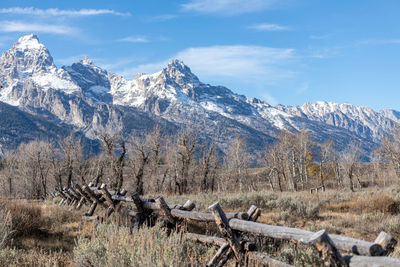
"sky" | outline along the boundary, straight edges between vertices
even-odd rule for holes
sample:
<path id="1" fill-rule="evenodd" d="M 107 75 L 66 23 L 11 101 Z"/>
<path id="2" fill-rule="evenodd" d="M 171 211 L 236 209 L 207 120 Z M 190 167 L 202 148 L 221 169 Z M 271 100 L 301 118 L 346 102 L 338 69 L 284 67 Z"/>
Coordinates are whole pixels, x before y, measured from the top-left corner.
<path id="1" fill-rule="evenodd" d="M 366 106 L 379 110 L 387 108 L 400 109 L 400 1 L 396 0 L 367 0 L 359 1 L 337 0 L 170 0 L 123 1 L 83 0 L 55 1 L 51 0 L 0 0 L 0 51 L 6 50 L 22 35 L 34 33 L 50 51 L 57 66 L 68 65 L 87 56 L 93 60 L 96 65 L 131 79 L 139 72 L 150 73 L 159 71 L 172 59 L 181 59 L 205 83 L 226 86 L 236 93 L 264 100 L 271 104 L 300 105 L 306 102 L 328 101 Z"/>

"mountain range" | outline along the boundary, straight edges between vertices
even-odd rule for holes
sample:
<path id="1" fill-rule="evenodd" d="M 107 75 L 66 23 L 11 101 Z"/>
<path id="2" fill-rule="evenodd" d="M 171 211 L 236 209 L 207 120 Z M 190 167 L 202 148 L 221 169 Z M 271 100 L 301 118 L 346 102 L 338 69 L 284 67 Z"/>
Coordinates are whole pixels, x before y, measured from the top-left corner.
<path id="1" fill-rule="evenodd" d="M 304 130 L 309 132 L 316 141 L 323 142 L 331 137 L 340 149 L 353 141 L 361 142 L 366 150 L 374 148 L 382 137 L 400 122 L 400 112 L 390 109 L 377 112 L 370 108 L 329 102 L 306 103 L 301 106 L 270 105 L 265 101 L 236 94 L 226 87 L 209 85 L 200 81 L 182 61 L 175 59 L 171 61 L 159 72 L 152 74 L 138 73 L 134 79 L 130 80 L 96 66 L 90 59 L 86 57 L 70 66 L 56 67 L 49 51 L 34 34 L 23 36 L 8 50 L 3 52 L 0 59 L 0 151 L 16 147 L 20 143 L 39 138 L 54 140 L 72 134 L 80 135 L 86 140 L 96 142 L 100 135 L 108 131 L 119 132 L 126 136 L 132 134 L 143 134 L 158 124 L 166 132 L 174 132 L 182 128 L 191 128 L 198 131 L 201 138 L 211 140 L 224 152 L 230 142 L 237 134 L 247 139 L 251 151 L 259 151 L 268 143 L 272 143 L 283 129 L 293 132 Z"/>

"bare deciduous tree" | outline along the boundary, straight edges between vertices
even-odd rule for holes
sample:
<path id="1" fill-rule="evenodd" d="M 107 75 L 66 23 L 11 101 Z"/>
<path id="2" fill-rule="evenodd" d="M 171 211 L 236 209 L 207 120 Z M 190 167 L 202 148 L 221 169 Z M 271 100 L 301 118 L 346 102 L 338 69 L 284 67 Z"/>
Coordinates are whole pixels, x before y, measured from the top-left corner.
<path id="1" fill-rule="evenodd" d="M 115 135 L 103 134 L 101 138 L 108 157 L 108 165 L 112 172 L 112 179 L 113 180 L 109 181 L 113 189 L 120 190 L 124 182 L 123 171 L 125 156 L 127 151 L 126 148 L 125 141 L 120 135 Z M 116 154 L 119 152 L 119 155 Z"/>

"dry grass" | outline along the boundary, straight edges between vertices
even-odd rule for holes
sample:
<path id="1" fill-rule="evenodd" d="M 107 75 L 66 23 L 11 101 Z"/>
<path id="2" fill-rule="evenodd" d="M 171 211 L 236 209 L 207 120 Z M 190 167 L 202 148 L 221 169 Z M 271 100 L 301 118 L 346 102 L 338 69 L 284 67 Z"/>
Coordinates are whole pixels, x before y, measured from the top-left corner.
<path id="1" fill-rule="evenodd" d="M 82 212 L 70 211 L 65 207 L 61 208 L 51 203 L 45 204 L 37 202 L 15 201 L 0 202 L 0 237 L 14 230 L 18 233 L 7 247 L 0 249 L 0 266 L 81 266 L 89 263 L 95 266 L 178 266 L 184 262 L 206 263 L 217 249 L 191 243 L 179 233 L 168 234 L 158 227 L 142 229 L 130 236 L 128 229 L 111 224 L 99 225 L 95 231 L 92 224 L 79 220 Z M 225 211 L 246 211 L 253 204 L 261 208 L 263 212 L 258 221 L 271 224 L 296 227 L 314 231 L 325 229 L 330 233 L 345 235 L 366 240 L 373 241 L 380 231 L 387 231 L 400 241 L 400 191 L 395 188 L 378 189 L 372 188 L 353 193 L 348 191 L 329 191 L 311 195 L 307 192 L 290 192 L 278 193 L 269 191 L 238 193 L 228 193 L 173 196 L 165 196 L 168 203 L 183 204 L 188 198 L 196 202 L 196 210 L 207 211 L 207 207 L 218 200 Z M 298 266 L 319 266 L 317 253 L 308 247 L 297 247 L 287 242 L 263 240 L 262 249 L 274 257 Z M 400 247 L 392 253 L 392 257 L 400 257 Z"/>
<path id="2" fill-rule="evenodd" d="M 307 191 L 299 192 L 285 192 L 281 193 L 268 191 L 237 193 L 225 193 L 196 195 L 170 196 L 166 198 L 169 203 L 183 203 L 188 199 L 192 199 L 196 204 L 198 210 L 207 211 L 207 207 L 218 200 L 225 211 L 246 211 L 253 203 L 262 209 L 262 214 L 258 221 L 269 224 L 296 227 L 314 231 L 326 229 L 328 233 L 345 235 L 370 241 L 374 241 L 380 231 L 385 231 L 391 234 L 400 242 L 400 190 L 392 186 L 392 188 L 367 188 L 357 192 L 330 190 L 316 194 L 311 194 Z"/>
<path id="3" fill-rule="evenodd" d="M 92 238 L 78 238 L 77 245 L 74 250 L 74 260 L 78 266 L 178 266 L 182 266 L 186 263 L 201 263 L 205 264 L 216 252 L 216 248 L 208 248 L 202 245 L 195 244 L 185 239 L 184 235 L 180 233 L 171 233 L 169 236 L 166 231 L 158 227 L 148 228 L 142 228 L 133 235 L 129 235 L 129 229 L 124 227 L 119 227 L 114 224 L 103 224 L 98 226 Z"/>
<path id="4" fill-rule="evenodd" d="M 0 266 L 73 266 L 72 257 L 72 252 L 75 242 L 76 237 L 82 234 L 83 226 L 80 219 L 80 214 L 54 205 L 46 205 L 40 202 L 33 201 L 17 200 L 10 201 L 1 201 L 0 208 L 0 234 L 2 234 L 3 225 L 6 225 L 8 230 L 14 232 L 13 239 L 2 249 L 0 249 Z M 8 220 L 3 214 L 8 214 Z"/>

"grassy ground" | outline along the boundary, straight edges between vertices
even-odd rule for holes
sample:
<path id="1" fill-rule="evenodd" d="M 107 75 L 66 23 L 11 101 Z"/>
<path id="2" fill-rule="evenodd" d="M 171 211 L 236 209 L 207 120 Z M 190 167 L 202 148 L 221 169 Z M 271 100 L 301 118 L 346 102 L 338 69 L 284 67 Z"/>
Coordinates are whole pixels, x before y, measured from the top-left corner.
<path id="1" fill-rule="evenodd" d="M 114 223 L 99 225 L 96 229 L 92 223 L 80 220 L 82 212 L 71 211 L 66 207 L 61 208 L 50 202 L 46 203 L 17 200 L 13 201 L 0 201 L 0 242 L 8 232 L 12 238 L 3 248 L 0 243 L 0 266 L 179 266 L 178 263 L 187 262 L 206 263 L 215 252 L 217 248 L 210 248 L 189 242 L 181 233 L 168 234 L 160 228 L 143 229 L 131 236 L 128 228 L 118 227 Z M 233 193 L 174 196 L 164 196 L 168 203 L 182 204 L 189 198 L 196 203 L 196 210 L 207 211 L 207 207 L 218 200 L 225 211 L 246 211 L 252 204 L 262 208 L 262 214 L 258 221 L 271 224 L 296 227 L 314 231 L 325 229 L 330 233 L 344 235 L 371 241 L 383 230 L 393 235 L 396 239 L 400 241 L 400 190 L 393 188 L 380 189 L 373 188 L 354 193 L 343 191 L 329 191 L 312 195 L 307 192 L 295 193 L 291 192 L 277 193 L 267 191 L 243 193 Z M 302 247 L 297 248 L 289 243 L 263 240 L 263 248 L 277 258 L 298 266 L 319 265 L 314 249 Z M 396 249 L 391 256 L 400 258 L 400 250 Z"/>
<path id="2" fill-rule="evenodd" d="M 400 189 L 392 188 L 382 189 L 373 188 L 353 193 L 349 191 L 329 191 L 312 194 L 308 192 L 290 192 L 276 193 L 269 191 L 238 193 L 233 193 L 175 196 L 166 197 L 167 203 L 183 203 L 189 198 L 196 203 L 196 210 L 207 211 L 207 206 L 219 201 L 224 211 L 247 211 L 252 204 L 262 208 L 262 214 L 258 221 L 270 224 L 296 227 L 314 231 L 325 229 L 330 233 L 344 235 L 367 240 L 374 240 L 381 231 L 385 230 L 400 240 Z"/>

